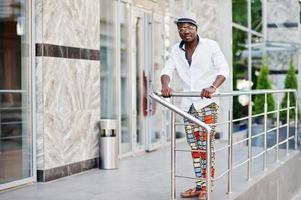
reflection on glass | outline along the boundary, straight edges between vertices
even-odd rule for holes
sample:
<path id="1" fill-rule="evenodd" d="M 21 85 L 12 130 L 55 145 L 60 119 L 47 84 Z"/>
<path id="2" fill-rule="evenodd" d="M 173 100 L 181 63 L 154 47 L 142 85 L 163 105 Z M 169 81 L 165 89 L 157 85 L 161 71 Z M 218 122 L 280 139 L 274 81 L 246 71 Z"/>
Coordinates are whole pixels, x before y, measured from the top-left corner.
<path id="1" fill-rule="evenodd" d="M 115 110 L 116 106 L 115 89 L 115 69 L 114 56 L 115 50 L 114 50 L 113 19 L 114 19 L 113 14 L 113 1 L 101 1 L 100 10 L 101 8 L 100 17 L 100 55 L 101 65 L 100 72 L 101 82 L 100 84 L 102 96 L 101 97 L 101 119 L 115 119 L 116 117 Z"/>
<path id="2" fill-rule="evenodd" d="M 246 27 L 248 26 L 248 14 L 247 16 L 248 10 L 248 5 L 247 1 L 249 0 L 232 0 L 232 14 L 233 22 L 237 23 Z"/>
<path id="3" fill-rule="evenodd" d="M 253 86 L 252 84 L 252 89 L 256 89 L 257 79 L 257 75 L 255 74 L 259 73 L 260 65 L 262 64 L 262 60 L 263 54 L 262 48 L 258 48 L 254 47 L 253 49 L 252 47 L 252 55 L 251 59 L 252 67 L 252 80 Z M 258 35 L 253 35 L 252 34 L 251 39 L 252 44 L 261 43 L 262 43 L 263 39 L 262 38 L 257 36 Z"/>
<path id="4" fill-rule="evenodd" d="M 152 84 L 153 82 L 152 89 L 154 91 L 160 91 L 161 89 L 160 78 L 160 73 L 162 69 L 164 66 L 164 43 L 161 30 L 163 25 L 159 22 L 155 21 L 153 24 L 153 31 L 154 37 L 153 41 L 157 41 L 153 43 L 153 69 Z M 158 104 L 153 100 L 150 101 L 150 106 L 149 110 L 151 110 L 150 115 L 151 124 L 150 128 L 151 134 L 151 143 L 155 143 L 159 142 L 162 138 L 162 130 L 164 130 L 164 121 L 163 123 L 164 118 L 163 107 Z"/>
<path id="5" fill-rule="evenodd" d="M 27 72 L 29 69 L 27 63 L 23 63 L 26 60 L 24 55 L 28 55 L 28 49 L 24 49 L 26 42 L 24 31 L 25 25 L 25 1 L 1 1 L 0 4 L 1 9 L 0 10 L 0 184 L 9 182 L 32 176 L 31 170 L 32 168 L 32 147 L 31 136 L 27 120 L 28 120 L 29 114 L 27 90 Z M 22 90 L 25 92 L 18 92 L 14 90 Z M 5 92 L 2 90 L 10 90 Z"/>
<path id="6" fill-rule="evenodd" d="M 143 115 L 142 108 L 142 104 L 141 100 L 142 98 L 142 94 L 141 92 L 146 88 L 142 88 L 142 84 L 145 84 L 143 80 L 143 83 L 141 77 L 142 65 L 141 56 L 142 56 L 141 52 L 143 52 L 141 48 L 142 37 L 141 32 L 142 34 L 142 22 L 141 18 L 138 17 L 134 19 L 136 19 L 135 26 L 135 33 L 136 39 L 135 46 L 136 52 L 135 56 L 136 60 L 136 115 L 136 142 L 137 146 L 141 146 L 142 144 L 142 113 Z M 143 78 L 145 77 L 145 73 L 143 70 Z M 145 106 L 144 104 L 143 107 Z"/>
<path id="7" fill-rule="evenodd" d="M 232 29 L 233 35 L 233 89 L 237 91 L 237 83 L 240 81 L 249 79 L 248 78 L 248 49 L 246 48 L 247 40 L 248 37 L 247 32 L 242 31 L 235 28 Z M 233 118 L 237 119 L 248 115 L 248 106 L 243 106 L 239 103 L 238 98 L 239 97 L 233 97 Z"/>
<path id="8" fill-rule="evenodd" d="M 120 29 L 121 61 L 121 78 L 120 76 L 121 82 L 121 150 L 122 154 L 126 153 L 131 151 L 131 143 L 130 122 L 129 118 L 130 110 L 129 106 L 130 100 L 130 96 L 129 94 L 131 85 L 130 84 L 130 76 L 128 62 L 127 63 L 129 53 L 128 50 L 128 44 L 127 40 L 128 36 L 128 19 L 127 21 L 128 15 L 128 9 L 126 3 L 121 3 L 120 6 Z"/>
<path id="9" fill-rule="evenodd" d="M 251 16 L 252 30 L 256 31 L 257 32 L 261 32 L 262 30 L 262 4 L 261 0 L 252 0 L 251 3 Z"/>

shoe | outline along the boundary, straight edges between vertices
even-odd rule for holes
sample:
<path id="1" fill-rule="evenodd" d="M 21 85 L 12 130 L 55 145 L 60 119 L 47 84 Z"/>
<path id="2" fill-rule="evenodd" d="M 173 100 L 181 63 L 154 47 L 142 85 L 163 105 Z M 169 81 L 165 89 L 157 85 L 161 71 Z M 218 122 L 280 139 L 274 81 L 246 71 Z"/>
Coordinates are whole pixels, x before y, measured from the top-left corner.
<path id="1" fill-rule="evenodd" d="M 180 194 L 182 198 L 186 198 L 197 197 L 200 195 L 201 191 L 202 190 L 198 190 L 197 192 L 196 188 L 192 188 L 194 189 L 189 189 L 184 192 L 183 192 Z"/>

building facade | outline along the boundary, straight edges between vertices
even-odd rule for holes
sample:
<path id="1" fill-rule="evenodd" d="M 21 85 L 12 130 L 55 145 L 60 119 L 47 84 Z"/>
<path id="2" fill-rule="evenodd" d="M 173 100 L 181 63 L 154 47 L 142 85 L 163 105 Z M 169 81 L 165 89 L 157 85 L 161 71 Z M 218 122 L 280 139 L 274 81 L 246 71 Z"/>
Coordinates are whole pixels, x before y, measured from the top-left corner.
<path id="1" fill-rule="evenodd" d="M 100 119 L 116 119 L 120 159 L 155 150 L 170 143 L 169 112 L 153 102 L 147 95 L 151 92 L 160 90 L 159 74 L 169 54 L 170 46 L 179 41 L 174 19 L 184 10 L 192 10 L 197 14 L 199 25 L 199 35 L 218 41 L 230 66 L 232 65 L 232 34 L 235 29 L 246 30 L 232 22 L 234 0 L 189 0 L 102 0 L 98 1 L 88 0 L 64 0 L 60 1 L 44 0 L 27 1 L 23 0 L 7 0 L 1 2 L 0 19 L 1 42 L 0 71 L 0 123 L 1 150 L 0 167 L 0 190 L 33 181 L 48 181 L 97 167 L 99 154 L 98 149 L 99 123 Z M 232 107 L 232 99 L 224 99 L 221 108 L 220 119 L 226 119 L 228 110 Z M 232 91 L 232 75 L 220 91 Z M 223 131 L 227 128 L 222 126 L 218 129 L 222 138 L 227 139 Z M 176 137 L 180 140 L 184 138 L 183 130 L 179 130 Z M 174 90 L 180 90 L 181 86 L 173 83 Z"/>

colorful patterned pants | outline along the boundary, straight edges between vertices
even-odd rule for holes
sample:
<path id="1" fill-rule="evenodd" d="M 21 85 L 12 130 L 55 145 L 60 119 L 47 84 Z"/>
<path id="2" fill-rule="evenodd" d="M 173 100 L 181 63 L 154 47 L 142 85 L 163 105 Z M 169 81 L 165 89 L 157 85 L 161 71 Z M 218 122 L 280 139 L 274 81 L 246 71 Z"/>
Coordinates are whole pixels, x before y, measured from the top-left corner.
<path id="1" fill-rule="evenodd" d="M 185 124 L 185 130 L 188 144 L 189 144 L 192 150 L 205 150 L 202 152 L 192 152 L 193 165 L 196 178 L 206 178 L 206 160 L 207 162 L 206 155 L 206 139 L 207 135 L 206 130 L 202 128 L 195 124 L 191 124 L 190 120 L 184 119 Z M 217 113 L 218 107 L 216 103 L 213 103 L 201 109 L 196 110 L 193 105 L 189 109 L 188 113 L 202 121 L 208 124 L 217 123 Z M 211 138 L 211 177 L 214 177 L 215 165 L 215 155 L 213 151 L 214 147 L 215 126 L 213 124 L 211 133 L 210 132 Z M 196 185 L 197 190 L 206 190 L 206 182 L 203 180 L 197 180 Z"/>

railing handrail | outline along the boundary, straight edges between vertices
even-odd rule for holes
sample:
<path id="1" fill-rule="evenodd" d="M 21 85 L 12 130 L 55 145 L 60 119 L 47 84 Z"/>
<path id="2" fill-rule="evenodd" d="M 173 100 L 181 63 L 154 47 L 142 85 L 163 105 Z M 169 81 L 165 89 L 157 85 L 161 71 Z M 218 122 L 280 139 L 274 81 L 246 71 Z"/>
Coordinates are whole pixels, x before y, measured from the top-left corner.
<path id="1" fill-rule="evenodd" d="M 3 93 L 26 93 L 26 90 L 1 90 L 0 88 L 0 94 Z"/>
<path id="2" fill-rule="evenodd" d="M 211 127 L 205 123 L 196 118 L 184 111 L 170 103 L 160 97 L 155 93 L 153 93 L 149 96 L 158 102 L 171 110 L 184 117 L 199 125 L 205 129 L 209 132 L 211 131 Z"/>
<path id="3" fill-rule="evenodd" d="M 273 89 L 265 89 L 263 90 L 253 90 L 241 91 L 237 91 L 221 92 L 213 94 L 212 97 L 216 97 L 231 96 L 246 95 L 265 94 L 279 93 L 288 92 L 297 92 L 297 90 L 295 89 L 283 89 L 279 90 Z M 175 91 L 170 95 L 173 97 L 200 97 L 201 91 L 187 91 L 183 92 Z M 161 96 L 162 96 L 161 92 L 154 92 L 156 95 Z"/>
<path id="4" fill-rule="evenodd" d="M 275 148 L 276 148 L 276 161 L 279 161 L 279 145 L 286 143 L 286 155 L 288 155 L 289 141 L 293 139 L 295 140 L 295 149 L 297 149 L 297 144 L 298 104 L 297 89 L 290 89 L 274 90 L 271 89 L 267 90 L 258 90 L 236 91 L 216 93 L 211 97 L 220 97 L 244 95 L 248 95 L 251 100 L 253 95 L 262 94 L 264 95 L 264 112 L 262 113 L 264 117 L 264 129 L 263 133 L 264 137 L 264 150 L 260 153 L 254 156 L 252 154 L 252 138 L 253 140 L 252 131 L 252 104 L 249 104 L 248 109 L 249 114 L 247 118 L 249 126 L 248 129 L 248 137 L 246 138 L 248 142 L 248 159 L 232 167 L 232 148 L 234 144 L 232 137 L 233 130 L 232 125 L 234 121 L 232 118 L 232 109 L 229 110 L 228 121 L 225 122 L 228 123 L 228 145 L 221 150 L 228 149 L 228 169 L 224 172 L 218 178 L 214 179 L 211 176 L 211 167 L 209 163 L 211 163 L 211 148 L 210 139 L 211 135 L 209 133 L 206 139 L 206 154 L 207 158 L 206 173 L 206 192 L 207 200 L 211 200 L 210 194 L 211 188 L 210 180 L 217 180 L 227 174 L 228 174 L 228 194 L 232 193 L 232 170 L 247 163 L 247 181 L 251 180 L 251 174 L 252 160 L 262 155 L 263 157 L 263 170 L 267 170 L 267 152 Z M 277 110 L 275 110 L 277 115 L 277 126 L 273 129 L 277 131 L 276 136 L 276 145 L 269 148 L 267 146 L 267 135 L 269 132 L 267 125 L 268 109 L 268 104 L 267 100 L 268 94 L 272 94 L 275 93 L 287 93 L 287 114 L 287 127 L 286 140 L 279 142 L 279 133 L 280 125 L 279 127 L 280 111 L 280 102 L 279 95 L 277 95 Z M 168 102 L 163 98 L 161 93 L 156 93 L 154 92 L 149 96 L 153 99 L 174 112 L 171 112 L 171 195 L 172 200 L 176 199 L 175 184 L 175 178 L 180 176 L 175 175 L 175 151 L 178 151 L 175 147 L 175 112 L 206 129 L 207 133 L 211 131 L 210 126 L 202 122 Z M 200 97 L 201 91 L 187 91 L 185 92 L 172 92 L 171 97 Z M 292 136 L 289 135 L 289 130 L 290 120 L 289 113 L 291 109 L 295 109 L 295 121 L 291 122 L 295 124 L 295 134 Z M 290 106 L 290 93 L 295 93 L 297 98 L 295 100 L 295 106 Z"/>
<path id="5" fill-rule="evenodd" d="M 174 155 L 175 147 L 175 123 L 174 125 L 175 119 L 175 113 L 176 113 L 188 119 L 197 124 L 203 128 L 209 133 L 211 132 L 211 127 L 204 122 L 203 122 L 184 111 L 170 103 L 165 100 L 154 93 L 153 93 L 149 95 L 151 96 L 150 97 L 164 106 L 168 108 L 172 111 L 171 116 L 171 168 L 171 189 L 172 199 L 175 199 L 176 194 L 175 189 L 175 153 Z M 209 136 L 205 138 L 207 143 L 206 147 L 206 151 L 207 163 L 210 163 L 211 163 L 211 156 L 210 151 L 211 147 L 210 142 L 210 134 L 208 134 Z M 208 183 L 210 178 L 209 179 L 211 172 L 211 166 L 212 165 L 208 164 L 206 166 L 206 182 Z M 210 184 L 208 184 L 207 185 L 206 190 L 207 195 L 207 199 L 210 200 L 210 194 L 211 188 Z"/>

